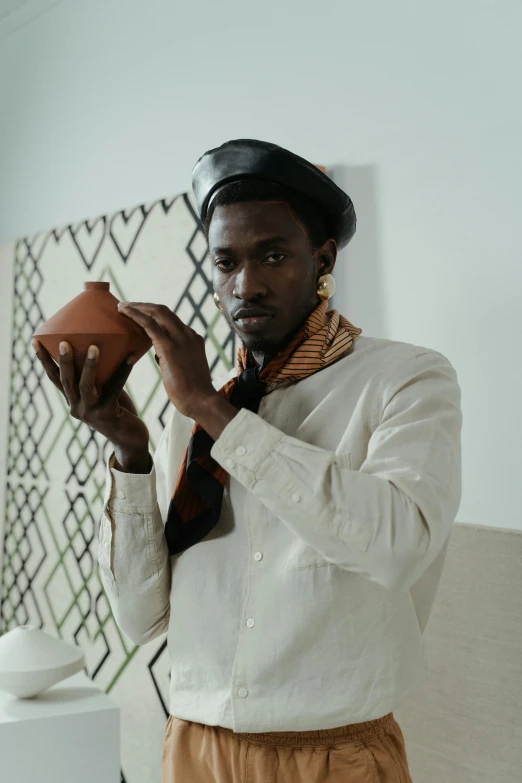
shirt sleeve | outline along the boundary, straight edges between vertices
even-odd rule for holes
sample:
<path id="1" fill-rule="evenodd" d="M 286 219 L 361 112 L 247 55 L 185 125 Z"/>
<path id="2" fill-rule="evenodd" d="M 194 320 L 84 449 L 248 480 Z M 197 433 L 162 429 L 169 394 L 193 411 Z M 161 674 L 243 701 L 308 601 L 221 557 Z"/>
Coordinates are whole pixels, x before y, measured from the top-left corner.
<path id="1" fill-rule="evenodd" d="M 421 351 L 383 372 L 378 384 L 367 454 L 359 470 L 352 470 L 346 456 L 322 449 L 285 434 L 252 412 L 242 409 L 226 427 L 212 449 L 211 456 L 257 497 L 295 534 L 322 554 L 326 560 L 391 589 L 409 590 L 442 550 L 458 510 L 461 491 L 460 433 L 461 425 L 460 390 L 454 369 L 443 356 L 433 351 Z"/>
<path id="2" fill-rule="evenodd" d="M 104 509 L 100 526 L 99 549 L 98 558 L 102 583 L 118 626 L 135 644 L 143 644 L 167 631 L 169 619 L 171 569 L 169 552 L 164 534 L 164 523 L 157 495 L 166 485 L 166 477 L 162 474 L 168 462 L 167 458 L 170 426 L 166 426 L 158 444 L 151 473 L 147 474 L 133 474 L 121 472 L 114 468 L 115 458 L 113 453 L 108 462 Z"/>

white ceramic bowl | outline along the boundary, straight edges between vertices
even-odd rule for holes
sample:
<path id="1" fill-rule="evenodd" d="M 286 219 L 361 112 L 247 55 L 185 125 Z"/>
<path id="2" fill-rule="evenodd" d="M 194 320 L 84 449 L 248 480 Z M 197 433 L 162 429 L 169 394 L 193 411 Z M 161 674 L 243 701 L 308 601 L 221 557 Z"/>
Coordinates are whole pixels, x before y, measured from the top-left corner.
<path id="1" fill-rule="evenodd" d="M 28 626 L 19 626 L 0 637 L 0 689 L 20 698 L 33 698 L 55 684 L 82 670 L 85 666 L 84 654 L 80 648 L 73 646 L 53 637 L 41 630 Z"/>

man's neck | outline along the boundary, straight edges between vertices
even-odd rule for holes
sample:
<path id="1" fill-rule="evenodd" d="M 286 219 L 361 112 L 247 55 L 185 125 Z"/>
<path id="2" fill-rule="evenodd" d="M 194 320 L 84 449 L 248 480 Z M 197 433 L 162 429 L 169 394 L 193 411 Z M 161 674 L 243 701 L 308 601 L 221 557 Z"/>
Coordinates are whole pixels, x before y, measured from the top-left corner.
<path id="1" fill-rule="evenodd" d="M 257 366 L 261 368 L 267 364 L 270 359 L 274 357 L 278 352 L 272 353 L 265 353 L 257 351 L 252 351 L 251 354 L 254 361 Z"/>
<path id="2" fill-rule="evenodd" d="M 263 366 L 265 354 L 257 352 L 252 352 L 252 357 L 256 365 L 261 368 Z"/>

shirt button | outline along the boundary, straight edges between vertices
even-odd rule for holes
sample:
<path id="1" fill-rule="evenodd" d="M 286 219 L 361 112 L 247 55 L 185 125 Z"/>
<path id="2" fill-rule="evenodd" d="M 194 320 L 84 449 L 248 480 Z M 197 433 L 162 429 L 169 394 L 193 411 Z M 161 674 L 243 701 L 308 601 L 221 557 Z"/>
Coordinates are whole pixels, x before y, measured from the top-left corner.
<path id="1" fill-rule="evenodd" d="M 246 448 L 243 446 L 238 446 L 235 451 L 236 455 L 240 456 L 244 456 L 246 453 Z"/>
<path id="2" fill-rule="evenodd" d="M 246 621 L 246 623 L 247 627 L 252 628 L 254 627 L 255 623 L 254 619 L 250 618 Z"/>
<path id="3" fill-rule="evenodd" d="M 257 561 L 258 561 L 262 560 L 263 556 L 261 552 L 257 551 L 259 552 L 255 552 L 254 556 L 254 560 Z"/>
<path id="4" fill-rule="evenodd" d="M 301 497 L 299 493 L 295 493 L 292 495 L 292 499 L 295 503 L 299 503 L 301 499 Z"/>
<path id="5" fill-rule="evenodd" d="M 125 499 L 126 496 L 124 492 L 122 491 L 117 491 L 116 493 L 116 497 L 120 499 Z"/>
<path id="6" fill-rule="evenodd" d="M 238 691 L 238 695 L 242 698 L 243 698 L 247 697 L 248 693 L 247 689 L 243 688 L 240 688 Z"/>

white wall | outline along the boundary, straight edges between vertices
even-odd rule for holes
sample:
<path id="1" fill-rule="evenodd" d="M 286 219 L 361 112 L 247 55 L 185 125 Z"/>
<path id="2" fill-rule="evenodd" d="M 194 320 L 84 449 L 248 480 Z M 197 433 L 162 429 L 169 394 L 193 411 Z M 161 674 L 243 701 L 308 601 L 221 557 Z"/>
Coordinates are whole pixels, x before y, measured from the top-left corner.
<path id="1" fill-rule="evenodd" d="M 0 235 L 4 240 L 187 189 L 192 165 L 203 151 L 230 138 L 250 136 L 274 141 L 331 168 L 336 178 L 352 192 L 360 217 L 360 231 L 338 268 L 339 288 L 336 305 L 368 333 L 432 346 L 444 352 L 456 366 L 464 393 L 464 492 L 459 521 L 522 529 L 522 433 L 520 324 L 522 280 L 519 228 L 522 199 L 522 107 L 520 102 L 522 5 L 518 0 L 445 0 L 435 3 L 376 0 L 309 3 L 281 0 L 175 3 L 170 0 L 64 0 L 0 42 Z"/>
<path id="2" fill-rule="evenodd" d="M 4 516 L 6 485 L 5 479 L 7 462 L 7 445 L 6 438 L 9 413 L 9 380 L 11 361 L 11 334 L 12 328 L 11 315 L 13 303 L 13 278 L 14 256 L 14 243 L 0 246 L 0 386 L 0 575 L 2 571 L 3 551 Z M 2 583 L 0 578 L 0 593 Z"/>

